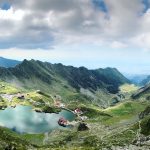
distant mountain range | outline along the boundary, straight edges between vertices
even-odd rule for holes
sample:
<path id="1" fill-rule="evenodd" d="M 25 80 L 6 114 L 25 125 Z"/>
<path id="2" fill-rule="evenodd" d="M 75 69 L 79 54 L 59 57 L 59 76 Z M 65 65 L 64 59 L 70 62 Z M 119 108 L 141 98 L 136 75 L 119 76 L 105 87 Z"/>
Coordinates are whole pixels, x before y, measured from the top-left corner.
<path id="1" fill-rule="evenodd" d="M 24 60 L 22 63 L 18 62 L 18 65 L 12 68 L 7 68 L 1 67 L 0 70 L 0 79 L 4 80 L 13 84 L 29 89 L 39 89 L 50 93 L 54 93 L 59 94 L 67 99 L 86 99 L 91 98 L 95 100 L 100 98 L 101 93 L 108 93 L 113 94 L 118 92 L 118 87 L 123 84 L 126 83 L 130 83 L 130 81 L 121 74 L 117 69 L 113 68 L 98 69 L 92 70 L 88 70 L 87 68 L 83 67 L 79 67 L 79 68 L 71 66 L 65 66 L 59 63 L 60 64 L 51 64 L 51 63 L 32 60 L 28 61 L 29 60 Z M 89 97 L 88 98 L 86 97 L 85 96 L 85 95 Z"/>
<path id="2" fill-rule="evenodd" d="M 149 84 L 150 82 L 150 75 L 148 76 L 143 80 L 142 80 L 141 84 L 144 85 Z"/>
<path id="3" fill-rule="evenodd" d="M 145 85 L 144 81 L 148 76 L 149 75 L 144 75 L 140 74 L 142 75 L 125 75 L 133 84 L 141 86 Z"/>
<path id="4" fill-rule="evenodd" d="M 10 59 L 5 59 L 7 58 L 0 57 L 0 67 L 6 67 L 7 68 L 11 67 L 15 67 L 16 65 L 21 63 L 21 61 L 14 60 Z"/>

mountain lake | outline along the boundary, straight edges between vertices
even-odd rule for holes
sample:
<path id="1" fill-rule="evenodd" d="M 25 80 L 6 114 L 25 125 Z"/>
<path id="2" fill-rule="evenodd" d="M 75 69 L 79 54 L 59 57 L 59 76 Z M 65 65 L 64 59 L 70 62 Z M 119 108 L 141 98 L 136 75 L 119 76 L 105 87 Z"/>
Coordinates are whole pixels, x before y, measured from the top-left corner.
<path id="1" fill-rule="evenodd" d="M 16 132 L 21 133 L 29 133 L 34 134 L 50 132 L 53 130 L 58 129 L 63 129 L 64 127 L 59 126 L 58 122 L 59 118 L 63 117 L 64 118 L 69 121 L 73 121 L 75 119 L 75 115 L 73 113 L 66 110 L 63 110 L 57 114 L 55 113 L 41 113 L 33 111 L 31 106 L 20 106 L 20 105 L 13 108 L 9 107 L 4 110 L 0 110 L 0 126 L 2 126 L 11 129 Z"/>

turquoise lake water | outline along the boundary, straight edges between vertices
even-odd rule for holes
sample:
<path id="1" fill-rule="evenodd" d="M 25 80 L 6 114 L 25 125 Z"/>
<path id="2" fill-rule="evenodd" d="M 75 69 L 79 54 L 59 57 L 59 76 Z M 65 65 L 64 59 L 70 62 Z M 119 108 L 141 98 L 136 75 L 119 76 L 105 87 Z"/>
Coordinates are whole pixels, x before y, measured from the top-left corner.
<path id="1" fill-rule="evenodd" d="M 70 121 L 73 121 L 75 117 L 74 114 L 68 111 L 64 110 L 57 114 L 53 113 L 49 114 L 50 113 L 38 113 L 32 110 L 32 107 L 28 106 L 18 106 L 15 108 L 7 108 L 4 110 L 0 110 L 0 126 L 3 126 L 11 129 L 14 131 L 21 133 L 42 133 L 49 132 L 55 129 L 64 128 L 58 125 L 58 121 L 60 117 L 64 117 L 66 119 Z"/>

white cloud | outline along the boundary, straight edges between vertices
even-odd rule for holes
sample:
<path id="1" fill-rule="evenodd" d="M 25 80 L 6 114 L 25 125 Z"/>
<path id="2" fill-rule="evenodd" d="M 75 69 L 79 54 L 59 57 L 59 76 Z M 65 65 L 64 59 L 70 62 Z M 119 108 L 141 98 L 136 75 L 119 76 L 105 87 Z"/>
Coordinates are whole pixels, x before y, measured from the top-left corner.
<path id="1" fill-rule="evenodd" d="M 142 0 L 104 0 L 107 10 L 106 12 L 99 8 L 100 6 L 95 7 L 95 4 L 90 0 L 25 0 L 27 1 L 19 0 L 7 0 L 11 4 L 11 8 L 8 10 L 0 10 L 0 49 L 6 49 L 4 50 L 0 50 L 0 55 L 7 57 L 20 58 L 18 59 L 31 58 L 47 60 L 65 60 L 70 61 L 79 60 L 83 63 L 86 59 L 88 57 L 87 61 L 94 60 L 110 60 L 111 56 L 115 57 L 112 61 L 118 60 L 121 63 L 121 55 L 126 56 L 124 60 L 128 59 L 128 55 L 131 55 L 130 51 L 134 51 L 134 56 L 136 56 L 135 48 L 140 54 L 143 50 L 142 56 L 143 60 L 141 59 L 139 54 L 137 57 L 145 62 L 144 58 L 147 54 L 145 50 L 150 49 L 149 40 L 150 42 L 150 9 L 145 10 L 145 6 L 142 2 Z M 0 0 L 0 4 L 4 3 L 6 0 Z M 80 52 L 83 57 L 78 56 Z M 119 50 L 115 53 L 114 53 L 115 49 Z M 134 58 L 133 59 L 138 62 L 138 59 Z M 133 58 L 129 58 L 131 62 Z M 34 55 L 36 50 L 36 56 Z"/>
<path id="2" fill-rule="evenodd" d="M 137 36 L 132 39 L 133 44 L 137 45 L 142 48 L 150 48 L 150 32 L 148 33 L 144 33 Z"/>
<path id="3" fill-rule="evenodd" d="M 21 9 L 15 10 L 11 7 L 10 9 L 6 10 L 4 10 L 0 9 L 0 17 L 1 21 L 4 20 L 12 20 L 13 21 L 22 20 L 22 19 L 25 14 L 26 13 L 22 10 Z"/>
<path id="4" fill-rule="evenodd" d="M 10 48 L 14 47 L 23 48 L 33 49 L 40 48 L 42 49 L 49 48 L 54 44 L 65 43 L 75 43 L 79 44 L 86 41 L 92 43 L 96 43 L 105 44 L 109 42 L 113 47 L 124 47 L 123 41 L 125 41 L 126 45 L 130 45 L 132 40 L 130 39 L 138 37 L 144 30 L 149 30 L 149 10 L 143 15 L 144 6 L 141 0 L 125 0 L 103 0 L 107 8 L 108 12 L 104 12 L 99 9 L 94 7 L 94 3 L 92 3 L 92 0 L 61 0 L 61 4 L 59 0 L 29 0 L 24 1 L 16 0 L 7 0 L 11 5 L 11 9 L 7 10 L 0 10 L 0 26 L 2 30 L 1 34 L 6 35 L 6 38 L 1 36 L 0 39 L 1 48 Z M 0 3 L 5 3 L 1 0 Z"/>
<path id="5" fill-rule="evenodd" d="M 128 46 L 125 44 L 117 41 L 113 41 L 115 42 L 112 42 L 111 47 L 114 48 L 126 48 Z"/>

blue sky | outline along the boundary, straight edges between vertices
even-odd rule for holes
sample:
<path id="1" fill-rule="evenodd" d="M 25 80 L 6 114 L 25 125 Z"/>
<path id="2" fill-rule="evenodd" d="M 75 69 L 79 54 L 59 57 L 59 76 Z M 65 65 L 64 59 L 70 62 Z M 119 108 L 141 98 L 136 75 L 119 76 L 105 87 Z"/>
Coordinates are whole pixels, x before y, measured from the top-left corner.
<path id="1" fill-rule="evenodd" d="M 148 0 L 143 0 L 142 3 L 143 3 L 145 7 L 144 12 L 145 12 L 149 9 L 150 5 L 150 1 Z"/>
<path id="2" fill-rule="evenodd" d="M 2 10 L 6 10 L 10 9 L 11 5 L 10 4 L 6 2 L 5 4 L 5 2 L 1 4 L 1 8 Z"/>
<path id="3" fill-rule="evenodd" d="M 93 2 L 96 8 L 100 9 L 101 11 L 108 12 L 107 7 L 104 1 L 102 0 L 93 0 Z"/>
<path id="4" fill-rule="evenodd" d="M 29 59 L 37 59 L 54 63 L 62 63 L 66 65 L 83 66 L 93 69 L 104 67 L 117 67 L 122 73 L 139 74 L 150 74 L 150 27 L 150 0 L 75 0 L 29 0 L 24 1 L 16 0 L 15 1 L 9 0 L 0 0 L 0 56 L 15 59 L 23 60 L 24 58 Z"/>

